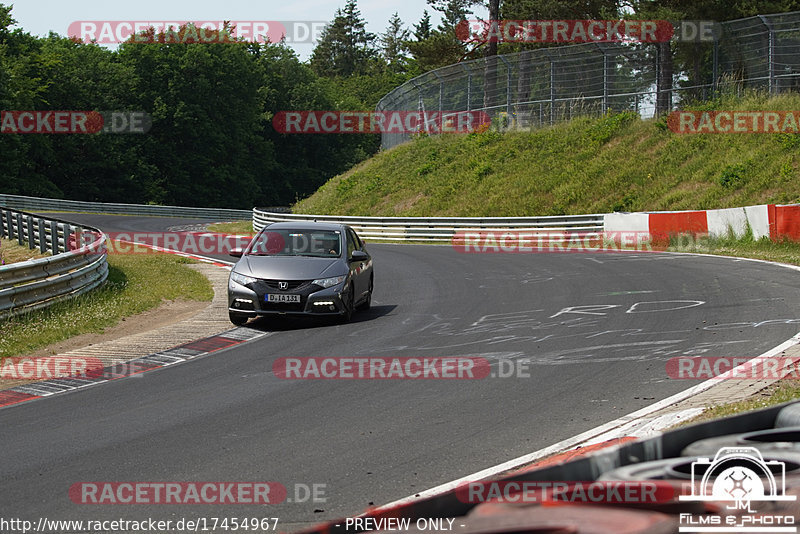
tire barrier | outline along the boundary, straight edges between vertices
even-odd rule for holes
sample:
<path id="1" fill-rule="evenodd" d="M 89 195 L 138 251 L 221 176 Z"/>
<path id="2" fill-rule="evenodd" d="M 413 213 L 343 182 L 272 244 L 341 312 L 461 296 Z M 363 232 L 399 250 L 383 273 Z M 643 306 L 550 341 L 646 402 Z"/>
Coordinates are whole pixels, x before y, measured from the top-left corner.
<path id="1" fill-rule="evenodd" d="M 691 457 L 703 457 L 712 456 L 722 447 L 747 446 L 756 448 L 763 453 L 792 452 L 800 453 L 800 426 L 757 431 L 743 434 L 737 434 L 704 439 L 691 444 L 682 451 L 682 456 Z"/>
<path id="2" fill-rule="evenodd" d="M 698 457 L 684 457 L 664 459 L 620 467 L 602 474 L 598 479 L 604 481 L 631 481 L 654 480 L 679 480 L 692 481 L 693 465 L 698 461 Z M 788 452 L 762 451 L 763 459 L 768 462 L 773 461 L 782 462 L 785 466 L 787 475 L 800 475 L 800 452 Z M 716 448 L 713 453 L 717 452 L 720 448 Z"/>
<path id="3" fill-rule="evenodd" d="M 610 534 L 642 532 L 659 533 L 684 531 L 686 517 L 691 516 L 695 522 L 686 527 L 707 526 L 711 520 L 726 524 L 746 525 L 737 531 L 751 531 L 749 527 L 771 521 L 793 521 L 800 517 L 800 503 L 786 499 L 764 502 L 752 513 L 749 507 L 731 506 L 731 502 L 714 496 L 703 499 L 697 498 L 693 490 L 700 485 L 692 476 L 692 463 L 703 463 L 695 472 L 711 471 L 719 475 L 721 463 L 708 463 L 713 449 L 703 458 L 680 455 L 690 446 L 699 447 L 703 441 L 717 439 L 717 443 L 736 443 L 739 451 L 753 451 L 751 443 L 761 450 L 764 478 L 777 477 L 776 472 L 785 470 L 785 497 L 800 496 L 800 450 L 772 450 L 767 448 L 778 443 L 793 443 L 800 428 L 777 427 L 800 414 L 800 401 L 676 429 L 655 437 L 614 445 L 564 463 L 516 472 L 488 480 L 475 481 L 487 487 L 497 484 L 522 488 L 527 482 L 538 488 L 573 481 L 595 481 L 589 484 L 643 484 L 636 481 L 651 481 L 659 487 L 666 485 L 674 490 L 667 499 L 614 502 L 595 502 L 555 500 L 524 501 L 509 499 L 507 494 L 486 493 L 487 500 L 464 500 L 464 493 L 470 489 L 469 483 L 432 497 L 404 501 L 400 504 L 367 510 L 359 518 L 372 518 L 373 522 L 354 527 L 351 519 L 340 519 L 303 531 L 309 534 L 342 534 L 369 531 L 391 531 L 379 521 L 407 519 L 405 532 L 430 531 L 431 519 L 452 518 L 459 531 L 470 534 L 505 532 Z M 719 461 L 726 461 L 731 457 L 722 456 Z M 749 445 L 737 445 L 743 440 Z"/>
<path id="4" fill-rule="evenodd" d="M 788 406 L 780 411 L 776 419 L 775 426 L 776 428 L 800 426 L 800 403 L 796 403 Z"/>

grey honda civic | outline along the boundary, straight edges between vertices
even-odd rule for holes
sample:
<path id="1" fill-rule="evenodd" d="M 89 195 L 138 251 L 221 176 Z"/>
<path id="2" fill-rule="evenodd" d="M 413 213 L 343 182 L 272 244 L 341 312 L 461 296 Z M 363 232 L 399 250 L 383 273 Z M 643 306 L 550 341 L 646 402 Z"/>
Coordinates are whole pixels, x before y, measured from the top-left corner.
<path id="1" fill-rule="evenodd" d="M 370 308 L 373 288 L 373 261 L 364 243 L 352 228 L 346 225 L 311 222 L 282 222 L 268 225 L 255 236 L 244 250 L 233 250 L 230 255 L 240 258 L 230 272 L 228 288 L 229 318 L 234 325 L 242 325 L 251 317 L 276 314 L 285 315 L 336 316 L 347 322 L 356 309 Z"/>

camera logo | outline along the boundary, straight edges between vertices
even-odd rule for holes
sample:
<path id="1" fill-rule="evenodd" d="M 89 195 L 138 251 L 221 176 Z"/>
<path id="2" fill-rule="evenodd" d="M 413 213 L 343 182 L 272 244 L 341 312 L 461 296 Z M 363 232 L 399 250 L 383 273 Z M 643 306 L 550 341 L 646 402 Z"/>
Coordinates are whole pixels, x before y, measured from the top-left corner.
<path id="1" fill-rule="evenodd" d="M 686 513 L 680 514 L 680 532 L 721 532 L 742 531 L 755 528 L 759 532 L 797 532 L 794 515 L 762 514 L 750 507 L 753 502 L 796 501 L 796 496 L 785 496 L 785 463 L 777 460 L 765 461 L 759 450 L 753 447 L 722 447 L 713 459 L 701 458 L 691 464 L 692 494 L 679 496 L 680 501 L 713 501 L 732 502 L 726 507 L 739 513 L 723 516 L 712 515 L 696 516 Z"/>

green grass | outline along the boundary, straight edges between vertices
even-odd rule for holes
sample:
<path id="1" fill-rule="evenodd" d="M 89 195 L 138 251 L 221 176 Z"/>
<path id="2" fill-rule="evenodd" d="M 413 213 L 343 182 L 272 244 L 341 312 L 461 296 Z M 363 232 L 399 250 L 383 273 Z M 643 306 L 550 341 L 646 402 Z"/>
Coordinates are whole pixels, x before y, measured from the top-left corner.
<path id="1" fill-rule="evenodd" d="M 32 250 L 25 246 L 20 246 L 15 240 L 0 239 L 0 265 L 6 265 L 19 262 L 46 257 L 48 254 L 41 254 L 37 248 Z"/>
<path id="2" fill-rule="evenodd" d="M 207 230 L 211 232 L 216 232 L 241 235 L 249 235 L 253 234 L 252 220 L 247 221 L 238 221 L 219 223 L 215 223 L 208 226 Z"/>
<path id="3" fill-rule="evenodd" d="M 800 384 L 791 380 L 785 380 L 776 383 L 751 398 L 736 402 L 706 407 L 703 413 L 680 423 L 670 428 L 675 428 L 756 410 L 795 400 L 800 399 Z"/>
<path id="4" fill-rule="evenodd" d="M 581 118 L 530 132 L 501 133 L 491 130 L 481 133 L 422 137 L 381 153 L 324 184 L 316 193 L 292 207 L 295 213 L 373 216 L 522 216 L 722 208 L 767 203 L 800 203 L 800 134 L 675 134 L 668 129 L 665 120 L 642 120 L 627 111 L 598 118 Z M 756 94 L 741 99 L 725 98 L 703 105 L 701 109 L 777 110 L 800 109 L 800 95 L 785 95 L 769 98 Z"/>
<path id="5" fill-rule="evenodd" d="M 116 325 L 122 319 L 156 307 L 166 300 L 184 299 L 198 301 L 212 301 L 213 289 L 207 277 L 185 265 L 194 261 L 179 256 L 163 254 L 132 254 L 128 255 L 109 255 L 109 278 L 104 286 L 85 295 L 57 304 L 47 309 L 36 311 L 0 322 L 0 357 L 24 355 L 51 344 L 85 333 L 102 333 L 106 328 Z"/>
<path id="6" fill-rule="evenodd" d="M 691 252 L 758 259 L 796 265 L 800 265 L 800 243 L 792 242 L 787 240 L 776 243 L 765 237 L 755 241 L 750 235 L 742 238 L 724 237 L 718 237 L 698 240 L 695 246 L 671 246 L 670 250 L 682 252 Z"/>

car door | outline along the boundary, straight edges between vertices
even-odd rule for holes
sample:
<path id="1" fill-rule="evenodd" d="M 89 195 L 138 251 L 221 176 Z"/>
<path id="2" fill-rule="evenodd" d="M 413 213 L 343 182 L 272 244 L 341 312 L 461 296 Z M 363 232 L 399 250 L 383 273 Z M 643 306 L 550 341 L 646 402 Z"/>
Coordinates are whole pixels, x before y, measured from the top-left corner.
<path id="1" fill-rule="evenodd" d="M 347 254 L 349 267 L 355 290 L 355 302 L 359 301 L 369 290 L 369 273 L 371 265 L 371 260 L 368 255 L 366 259 L 355 260 L 351 257 L 355 250 L 365 252 L 363 244 L 353 230 L 348 227 L 346 232 L 347 236 Z"/>

